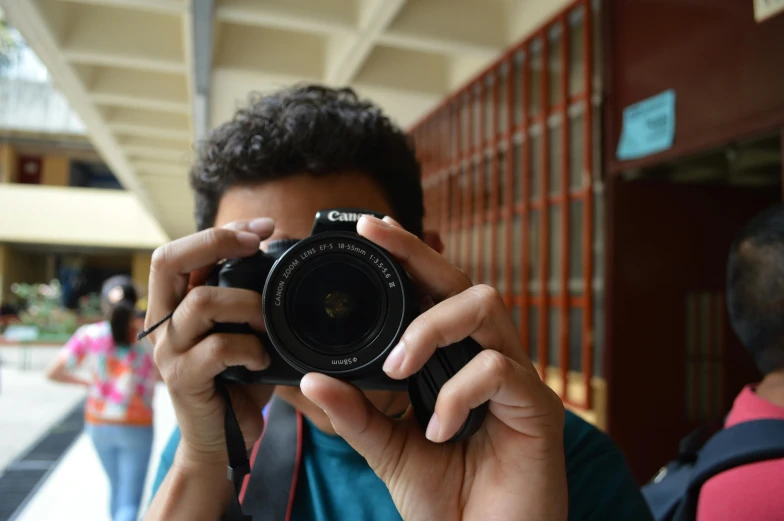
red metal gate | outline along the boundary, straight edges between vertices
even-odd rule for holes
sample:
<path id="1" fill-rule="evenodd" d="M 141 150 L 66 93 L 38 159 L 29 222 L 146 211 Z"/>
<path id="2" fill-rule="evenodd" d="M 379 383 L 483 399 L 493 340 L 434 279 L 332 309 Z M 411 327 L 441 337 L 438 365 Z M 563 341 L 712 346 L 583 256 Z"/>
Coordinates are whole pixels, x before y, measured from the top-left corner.
<path id="1" fill-rule="evenodd" d="M 570 6 L 535 33 L 511 49 L 468 84 L 447 99 L 412 129 L 422 161 L 426 211 L 426 228 L 439 231 L 445 239 L 447 257 L 470 274 L 474 281 L 496 286 L 512 312 L 527 351 L 545 378 L 556 368 L 563 400 L 573 406 L 589 410 L 592 405 L 592 378 L 596 368 L 594 323 L 595 289 L 601 293 L 601 270 L 594 270 L 601 250 L 595 232 L 599 221 L 595 214 L 595 203 L 601 203 L 601 185 L 593 179 L 598 163 L 594 124 L 599 122 L 592 99 L 595 90 L 594 25 L 597 19 L 589 1 L 581 0 Z M 570 373 L 582 382 L 570 397 Z"/>

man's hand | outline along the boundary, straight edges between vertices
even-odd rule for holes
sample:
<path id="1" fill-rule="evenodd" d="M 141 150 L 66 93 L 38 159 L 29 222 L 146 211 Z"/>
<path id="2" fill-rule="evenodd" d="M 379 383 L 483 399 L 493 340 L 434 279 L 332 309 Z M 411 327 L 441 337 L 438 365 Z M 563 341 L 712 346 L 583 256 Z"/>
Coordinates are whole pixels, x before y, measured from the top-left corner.
<path id="1" fill-rule="evenodd" d="M 465 274 L 393 221 L 364 216 L 357 225 L 360 234 L 391 252 L 416 282 L 437 304 L 413 321 L 385 363 L 384 370 L 392 378 L 403 379 L 420 370 L 435 350 L 471 336 L 485 349 L 442 387 L 425 437 L 410 411 L 400 420 L 392 420 L 373 407 L 359 390 L 344 382 L 318 374 L 307 375 L 301 383 L 302 392 L 327 413 L 336 431 L 361 453 L 389 489 L 398 510 L 406 521 L 445 520 L 565 520 L 567 516 L 567 489 L 563 445 L 564 407 L 557 395 L 544 384 L 522 348 L 519 335 L 497 291 L 487 286 L 473 286 Z M 471 409 L 489 400 L 489 412 L 479 433 L 460 443 L 443 443 L 456 433 Z"/>
<path id="2" fill-rule="evenodd" d="M 273 222 L 269 219 L 257 219 L 249 222 L 235 222 L 223 228 L 209 229 L 172 242 L 156 250 L 152 261 L 145 328 L 150 326 L 174 310 L 172 318 L 151 336 L 155 346 L 155 360 L 170 393 L 182 436 L 178 454 L 178 463 L 187 466 L 212 465 L 224 471 L 227 458 L 224 430 L 225 402 L 215 389 L 214 378 L 229 366 L 244 366 L 251 370 L 261 370 L 268 366 L 269 359 L 257 337 L 253 335 L 210 333 L 217 322 L 246 323 L 257 331 L 264 331 L 261 294 L 243 289 L 202 286 L 212 267 L 222 259 L 248 256 L 259 250 L 259 243 L 273 232 Z M 261 434 L 263 426 L 261 411 L 271 396 L 273 386 L 228 386 L 233 407 L 248 447 L 252 446 Z"/>

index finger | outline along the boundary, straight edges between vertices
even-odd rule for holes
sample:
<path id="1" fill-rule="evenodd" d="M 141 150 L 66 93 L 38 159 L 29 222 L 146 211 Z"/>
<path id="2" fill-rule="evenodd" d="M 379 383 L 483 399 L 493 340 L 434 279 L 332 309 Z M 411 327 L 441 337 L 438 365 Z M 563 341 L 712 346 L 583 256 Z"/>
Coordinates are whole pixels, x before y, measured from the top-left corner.
<path id="1" fill-rule="evenodd" d="M 271 232 L 266 231 L 271 222 L 274 229 L 274 224 L 271 219 L 265 218 L 258 218 L 253 220 L 234 221 L 222 226 L 222 228 L 239 232 L 245 231 L 257 234 L 262 241 L 271 235 Z M 208 265 L 191 272 L 188 287 L 188 291 L 194 287 L 202 285 L 208 280 L 213 271 L 214 265 Z"/>
<path id="2" fill-rule="evenodd" d="M 148 311 L 145 321 L 146 328 L 174 310 L 188 291 L 190 273 L 203 268 L 208 269 L 222 259 L 249 256 L 258 250 L 260 242 L 271 234 L 274 226 L 270 219 L 257 219 L 235 229 L 223 228 L 212 228 L 178 239 L 156 249 L 152 257 L 148 296 Z"/>
<path id="3" fill-rule="evenodd" d="M 470 278 L 461 270 L 452 264 L 440 254 L 423 242 L 419 238 L 400 227 L 370 215 L 365 215 L 358 221 L 357 230 L 359 234 L 385 249 L 399 262 L 409 275 L 437 300 L 444 300 L 457 294 L 472 286 Z"/>

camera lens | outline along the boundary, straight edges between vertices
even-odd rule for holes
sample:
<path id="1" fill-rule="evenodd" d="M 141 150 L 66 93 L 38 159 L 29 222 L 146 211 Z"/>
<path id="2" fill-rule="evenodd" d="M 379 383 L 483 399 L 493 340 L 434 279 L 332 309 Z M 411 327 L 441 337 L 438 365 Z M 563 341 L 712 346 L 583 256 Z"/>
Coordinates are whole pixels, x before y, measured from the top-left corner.
<path id="1" fill-rule="evenodd" d="M 263 296 L 263 309 L 267 335 L 274 349 L 287 364 L 303 374 L 313 371 L 354 380 L 379 374 L 385 355 L 397 342 L 416 312 L 415 294 L 410 288 L 404 271 L 386 251 L 355 233 L 337 231 L 314 234 L 291 247 L 275 262 L 266 281 Z"/>
<path id="2" fill-rule="evenodd" d="M 311 269 L 305 269 L 292 283 L 292 295 L 288 302 L 288 315 L 294 331 L 306 345 L 325 354 L 339 354 L 349 352 L 379 330 L 384 319 L 385 297 L 376 277 L 352 257 L 343 255 L 334 255 L 324 262 L 315 262 Z"/>

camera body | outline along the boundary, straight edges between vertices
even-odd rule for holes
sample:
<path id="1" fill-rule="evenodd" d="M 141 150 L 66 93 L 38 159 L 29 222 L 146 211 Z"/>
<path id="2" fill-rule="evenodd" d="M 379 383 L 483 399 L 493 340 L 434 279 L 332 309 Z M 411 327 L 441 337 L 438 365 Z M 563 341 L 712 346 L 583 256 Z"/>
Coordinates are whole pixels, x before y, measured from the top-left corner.
<path id="1" fill-rule="evenodd" d="M 418 296 L 402 267 L 382 248 L 356 233 L 357 221 L 366 213 L 382 219 L 381 214 L 359 209 L 328 209 L 317 213 L 310 236 L 301 240 L 284 240 L 271 243 L 266 252 L 259 252 L 249 257 L 229 260 L 220 265 L 208 284 L 252 290 L 262 294 L 265 333 L 253 332 L 247 324 L 217 324 L 213 332 L 257 334 L 270 357 L 270 366 L 262 371 L 250 371 L 244 367 L 229 367 L 218 377 L 226 381 L 246 384 L 255 383 L 296 386 L 307 372 L 317 372 L 348 381 L 363 389 L 408 391 L 417 418 L 424 428 L 432 415 L 438 392 L 443 384 L 482 349 L 470 338 L 447 347 L 439 348 L 423 369 L 406 380 L 392 380 L 382 370 L 383 363 L 418 312 Z M 469 436 L 481 426 L 487 408 L 486 404 L 473 410 L 454 440 Z"/>

